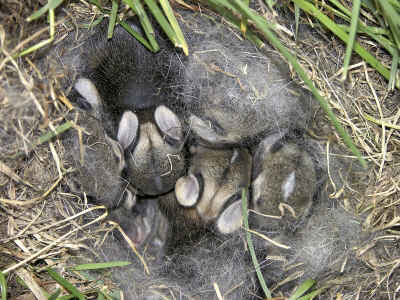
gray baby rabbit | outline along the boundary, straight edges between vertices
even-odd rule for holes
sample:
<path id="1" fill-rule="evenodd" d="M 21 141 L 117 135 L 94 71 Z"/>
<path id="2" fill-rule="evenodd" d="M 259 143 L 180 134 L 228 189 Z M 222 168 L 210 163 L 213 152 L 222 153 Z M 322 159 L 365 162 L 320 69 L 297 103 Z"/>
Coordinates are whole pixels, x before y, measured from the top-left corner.
<path id="1" fill-rule="evenodd" d="M 204 232 L 196 237 L 190 234 L 190 229 L 177 224 L 176 218 L 170 218 L 166 224 L 166 219 L 160 212 L 157 205 L 175 198 L 173 192 L 153 199 L 138 200 L 138 204 L 133 208 L 143 205 L 142 214 L 134 214 L 130 213 L 123 217 L 122 227 L 128 230 L 127 235 L 137 236 L 134 228 L 138 225 L 147 223 L 149 229 L 146 240 L 141 244 L 140 249 L 149 271 L 145 271 L 142 263 L 138 258 L 126 245 L 125 241 L 109 234 L 100 249 L 102 257 L 101 261 L 129 260 L 131 265 L 121 268 L 112 268 L 114 280 L 120 283 L 120 287 L 124 294 L 124 299 L 164 299 L 168 297 L 179 299 L 218 299 L 214 286 L 218 286 L 220 292 L 227 299 L 257 299 L 257 285 L 253 272 L 246 259 L 246 248 L 240 235 L 226 236 L 217 236 L 210 232 Z M 161 253 L 155 253 L 153 249 L 158 249 Z M 127 210 L 118 211 L 124 214 Z M 169 229 L 165 236 L 165 228 Z M 163 245 L 169 248 L 162 249 Z"/>
<path id="2" fill-rule="evenodd" d="M 185 64 L 184 75 L 185 83 L 183 100 L 190 114 L 189 119 L 192 130 L 202 143 L 213 147 L 228 145 L 248 144 L 267 134 L 285 131 L 292 128 L 304 128 L 310 116 L 311 98 L 308 93 L 296 86 L 289 75 L 279 56 L 275 54 L 269 46 L 265 45 L 266 50 L 261 53 L 250 42 L 241 40 L 237 38 L 221 24 L 208 18 L 192 14 L 184 14 L 185 22 L 182 26 L 184 31 L 190 32 L 186 36 L 191 47 L 191 52 Z"/>
<path id="3" fill-rule="evenodd" d="M 177 115 L 170 109 L 162 104 L 153 109 L 149 109 L 139 112 L 135 112 L 128 110 L 123 113 L 118 125 L 117 132 L 115 137 L 121 145 L 126 155 L 127 168 L 126 169 L 126 178 L 140 193 L 148 195 L 157 195 L 165 193 L 173 189 L 176 181 L 183 174 L 185 167 L 185 159 L 183 149 L 184 140 L 185 140 L 183 127 L 181 122 Z M 83 77 L 78 79 L 75 85 L 75 89 L 81 94 L 89 95 L 89 99 L 96 98 L 100 99 L 99 93 L 93 82 L 89 79 Z M 100 110 L 96 115 L 107 124 L 107 118 L 108 114 Z M 103 107 L 105 100 L 99 105 L 93 101 L 86 101 L 93 107 L 99 106 Z"/>
<path id="4" fill-rule="evenodd" d="M 130 193 L 136 198 L 125 197 L 122 206 L 110 211 L 108 219 L 113 221 L 119 224 L 127 236 L 138 248 L 143 249 L 146 247 L 154 256 L 159 257 L 164 253 L 164 248 L 166 241 L 169 226 L 167 220 L 158 207 L 157 199 L 137 199 L 135 194 Z"/>
<path id="5" fill-rule="evenodd" d="M 112 40 L 106 40 L 107 24 L 102 24 L 96 29 L 96 33 L 90 37 L 83 48 L 80 62 L 83 69 L 81 76 L 90 79 L 100 92 L 108 111 L 116 111 L 119 119 L 124 110 L 136 111 L 163 105 L 176 108 L 187 118 L 193 132 L 203 144 L 214 147 L 253 143 L 267 134 L 284 131 L 292 128 L 305 127 L 311 115 L 311 98 L 308 93 L 294 84 L 279 56 L 272 53 L 271 48 L 266 44 L 263 54 L 248 42 L 240 40 L 222 25 L 210 18 L 179 10 L 185 22 L 179 22 L 190 48 L 188 57 L 175 50 L 156 25 L 156 37 L 161 49 L 158 53 L 154 54 L 133 38 L 120 26 L 116 26 Z M 127 21 L 134 30 L 141 32 L 135 20 L 131 19 Z"/>
<path id="6" fill-rule="evenodd" d="M 176 87 L 181 69 L 179 57 L 173 57 L 175 52 L 171 43 L 161 33 L 155 26 L 155 37 L 161 49 L 157 54 L 149 50 L 133 37 L 120 25 L 115 26 L 112 39 L 107 39 L 108 22 L 104 21 L 95 27 L 95 32 L 89 36 L 81 49 L 80 60 L 80 76 L 91 80 L 98 90 L 105 103 L 106 110 L 114 110 L 120 112 L 126 110 L 136 111 L 154 107 L 158 105 L 175 102 L 179 91 Z M 143 35 L 139 21 L 134 18 L 130 18 L 125 21 L 133 30 Z"/>
<path id="7" fill-rule="evenodd" d="M 87 103 L 91 106 L 91 111 L 83 111 L 79 110 L 76 114 L 71 113 L 69 117 L 75 121 L 82 135 L 82 138 L 75 129 L 63 139 L 67 150 L 67 155 L 75 171 L 68 182 L 72 190 L 76 192 L 84 192 L 88 197 L 109 208 L 118 206 L 124 191 L 127 185 L 121 177 L 121 173 L 125 166 L 125 161 L 122 147 L 119 143 L 108 136 L 105 131 L 99 116 L 101 115 L 102 105 L 100 97 L 94 85 L 89 80 L 80 80 L 75 85 L 76 89 Z"/>

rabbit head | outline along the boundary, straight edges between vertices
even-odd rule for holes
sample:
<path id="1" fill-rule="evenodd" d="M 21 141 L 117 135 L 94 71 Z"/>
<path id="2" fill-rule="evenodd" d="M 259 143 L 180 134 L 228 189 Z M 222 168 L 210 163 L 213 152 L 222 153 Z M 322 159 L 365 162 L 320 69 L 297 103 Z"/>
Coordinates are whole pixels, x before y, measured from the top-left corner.
<path id="1" fill-rule="evenodd" d="M 285 220 L 301 220 L 308 212 L 312 204 L 317 188 L 317 181 L 315 167 L 312 159 L 310 155 L 298 145 L 293 142 L 281 140 L 279 134 L 269 136 L 262 141 L 258 146 L 254 156 L 254 165 L 252 177 L 252 202 L 255 211 L 274 217 L 281 217 Z M 270 220 L 272 225 L 275 219 L 262 216 L 255 216 L 260 224 L 269 224 Z"/>
<path id="2" fill-rule="evenodd" d="M 214 147 L 232 146 L 253 144 L 267 134 L 284 131 L 292 128 L 305 127 L 310 117 L 312 101 L 310 94 L 296 86 L 285 69 L 279 56 L 275 54 L 267 44 L 265 54 L 258 51 L 250 42 L 237 39 L 229 31 L 205 18 L 196 18 L 188 16 L 191 25 L 200 28 L 188 37 L 192 47 L 192 51 L 187 60 L 185 68 L 185 87 L 183 100 L 190 114 L 189 118 L 192 130 L 202 144 Z"/>
<path id="3" fill-rule="evenodd" d="M 192 155 L 188 174 L 177 181 L 175 190 L 177 201 L 180 205 L 189 209 L 195 209 L 198 215 L 204 223 L 216 222 L 217 229 L 222 233 L 231 233 L 240 227 L 241 223 L 241 216 L 240 203 L 242 188 L 248 188 L 250 184 L 251 168 L 251 163 L 252 159 L 248 150 L 239 148 L 229 149 L 224 150 L 220 149 L 213 149 L 197 145 L 191 147 L 190 151 Z"/>
<path id="4" fill-rule="evenodd" d="M 102 105 L 101 100 L 94 85 L 89 80 L 79 80 L 75 85 L 76 89 L 87 103 L 91 109 L 88 111 L 78 111 L 75 115 L 72 111 L 70 116 L 76 123 L 78 130 L 69 135 L 66 141 L 67 150 L 71 155 L 73 166 L 76 170 L 73 177 L 70 182 L 71 189 L 76 192 L 83 192 L 93 200 L 110 208 L 118 206 L 122 196 L 122 192 L 126 185 L 121 177 L 121 173 L 125 166 L 125 161 L 122 148 L 119 143 L 111 138 L 106 134 L 101 121 L 97 118 L 101 115 Z"/>
<path id="5" fill-rule="evenodd" d="M 151 112 L 134 113 L 131 111 L 125 111 L 120 121 L 118 131 L 118 140 L 122 145 L 127 155 L 127 176 L 129 181 L 142 193 L 148 195 L 157 195 L 165 193 L 173 189 L 176 181 L 183 174 L 185 167 L 185 159 L 182 151 L 184 140 L 184 136 L 181 123 L 177 115 L 165 106 L 161 105 Z"/>

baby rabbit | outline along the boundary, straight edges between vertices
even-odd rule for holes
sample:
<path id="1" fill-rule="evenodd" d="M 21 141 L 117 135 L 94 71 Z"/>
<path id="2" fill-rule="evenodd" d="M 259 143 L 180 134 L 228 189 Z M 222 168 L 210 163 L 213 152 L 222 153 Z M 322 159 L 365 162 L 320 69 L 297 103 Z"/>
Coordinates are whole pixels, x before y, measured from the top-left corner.
<path id="1" fill-rule="evenodd" d="M 72 163 L 73 168 L 76 170 L 68 183 L 73 192 L 83 192 L 91 199 L 109 208 L 113 208 L 118 206 L 124 191 L 127 185 L 121 177 L 121 173 L 125 166 L 125 161 L 122 148 L 118 142 L 110 138 L 105 132 L 102 122 L 98 119 L 101 114 L 102 106 L 100 97 L 96 89 L 90 81 L 85 80 L 81 80 L 76 83 L 75 87 L 78 92 L 91 108 L 90 112 L 78 110 L 76 114 L 71 113 L 69 116 L 76 124 L 82 135 L 82 138 L 75 129 L 64 138 L 64 144 L 67 151 L 68 161 Z"/>
<path id="2" fill-rule="evenodd" d="M 173 189 L 176 181 L 183 173 L 185 169 L 185 159 L 183 150 L 183 146 L 185 138 L 182 124 L 177 115 L 171 110 L 163 105 L 159 105 L 154 109 L 150 109 L 135 113 L 128 110 L 123 113 L 119 123 L 116 138 L 121 145 L 126 154 L 127 167 L 125 175 L 128 181 L 137 189 L 139 193 L 149 195 L 157 195 L 165 193 Z M 95 94 L 100 98 L 98 91 L 91 80 L 86 78 L 79 78 L 74 87 L 80 94 L 84 93 L 90 95 Z M 99 112 L 99 117 L 106 118 L 103 113 Z"/>
<path id="3" fill-rule="evenodd" d="M 185 158 L 182 151 L 184 140 L 184 136 L 182 126 L 178 117 L 166 106 L 160 105 L 154 110 L 135 114 L 129 110 L 123 113 L 118 130 L 118 140 L 122 145 L 127 154 L 127 179 L 142 193 L 148 195 L 159 195 L 167 192 L 173 189 L 176 181 L 183 173 L 185 169 Z"/>
<path id="4" fill-rule="evenodd" d="M 121 143 L 126 154 L 127 166 L 125 177 L 135 186 L 139 193 L 147 195 L 157 195 L 165 193 L 173 189 L 175 182 L 183 173 L 185 166 L 185 161 L 183 153 L 184 135 L 182 124 L 177 115 L 164 104 L 171 104 L 176 101 L 178 90 L 172 82 L 178 79 L 180 71 L 179 60 L 173 56 L 172 46 L 159 35 L 157 37 L 159 44 L 164 46 L 160 52 L 155 54 L 147 49 L 120 26 L 116 26 L 112 39 L 106 40 L 107 24 L 103 23 L 96 27 L 96 32 L 88 38 L 81 56 L 81 63 L 83 67 L 80 80 L 89 80 L 97 89 L 103 100 L 104 110 L 103 122 L 113 121 L 107 124 L 108 132 Z M 133 29 L 142 33 L 140 27 L 133 18 L 126 21 Z"/>
<path id="5" fill-rule="evenodd" d="M 250 213 L 249 218 L 252 228 L 270 238 L 281 245 L 253 236 L 256 253 L 263 253 L 262 272 L 267 283 L 273 289 L 278 286 L 285 285 L 278 290 L 290 292 L 297 285 L 309 277 L 319 281 L 320 286 L 324 286 L 324 281 L 329 281 L 331 275 L 335 273 L 335 279 L 340 272 L 350 277 L 359 272 L 361 262 L 355 256 L 354 246 L 361 244 L 369 239 L 369 234 L 363 233 L 361 219 L 346 211 L 341 205 L 339 199 L 330 199 L 326 190 L 326 175 L 327 171 L 323 147 L 318 142 L 302 137 L 281 136 L 277 134 L 266 137 L 257 147 L 253 159 L 252 190 L 252 206 L 255 211 L 264 215 Z M 347 173 L 346 167 L 331 157 L 330 166 L 335 168 L 331 174 L 338 172 L 343 174 Z M 334 179 L 339 188 L 344 183 Z"/>
<path id="6" fill-rule="evenodd" d="M 194 219 L 199 223 L 203 222 L 207 224 L 215 220 L 218 232 L 225 233 L 230 233 L 238 229 L 241 224 L 241 208 L 240 203 L 242 188 L 247 188 L 250 186 L 251 172 L 251 164 L 252 160 L 249 151 L 243 148 L 225 149 L 212 149 L 198 145 L 191 147 L 190 151 L 191 155 L 190 165 L 188 175 L 181 178 L 176 182 L 175 191 L 177 201 L 181 206 L 185 207 L 186 214 Z"/>
<path id="7" fill-rule="evenodd" d="M 296 220 L 301 221 L 307 214 L 313 202 L 313 198 L 317 190 L 317 178 L 314 164 L 311 156 L 298 145 L 293 142 L 282 140 L 280 134 L 275 134 L 267 137 L 258 145 L 254 157 L 254 164 L 252 178 L 252 203 L 255 211 L 274 217 L 281 217 L 286 225 L 294 225 Z M 271 225 L 276 224 L 275 219 L 262 216 L 255 216 L 259 224 L 264 224 Z"/>
<path id="8" fill-rule="evenodd" d="M 204 145 L 216 147 L 254 143 L 266 134 L 286 131 L 292 128 L 304 128 L 310 116 L 311 97 L 293 83 L 283 65 L 280 57 L 274 54 L 269 46 L 265 45 L 267 51 L 261 53 L 248 41 L 239 40 L 224 26 L 207 17 L 187 13 L 183 15 L 186 23 L 181 24 L 188 40 L 188 44 L 192 46 L 191 52 L 185 64 L 184 75 L 185 83 L 183 101 L 190 113 L 189 118 L 192 130 Z"/>
<path id="9" fill-rule="evenodd" d="M 91 79 L 103 98 L 108 111 L 116 111 L 118 120 L 123 110 L 137 111 L 162 105 L 175 106 L 188 118 L 192 131 L 204 145 L 215 147 L 249 144 L 260 140 L 264 135 L 299 127 L 304 128 L 311 115 L 311 97 L 293 83 L 279 56 L 273 54 L 270 48 L 265 45 L 269 52 L 261 53 L 248 42 L 240 40 L 223 26 L 210 18 L 179 10 L 185 21 L 180 23 L 191 52 L 187 58 L 174 49 L 171 44 L 156 27 L 156 37 L 161 49 L 158 53 L 154 54 L 133 38 L 120 26 L 116 26 L 112 40 L 106 40 L 107 24 L 101 24 L 88 40 L 81 56 L 82 77 Z M 140 28 L 133 19 L 127 21 L 133 29 L 140 32 Z"/>
<path id="10" fill-rule="evenodd" d="M 87 40 L 81 50 L 80 60 L 81 76 L 90 79 L 95 85 L 105 102 L 106 110 L 116 110 L 120 112 L 124 110 L 141 110 L 154 107 L 158 105 L 175 102 L 178 91 L 175 84 L 178 81 L 181 63 L 178 57 L 174 56 L 171 43 L 160 34 L 157 27 L 155 37 L 162 50 L 154 54 L 119 25 L 115 27 L 112 39 L 107 39 L 108 22 L 103 22 L 95 27 L 95 32 Z M 133 30 L 144 35 L 139 22 L 133 18 L 125 20 Z"/>
<path id="11" fill-rule="evenodd" d="M 119 283 L 124 295 L 124 299 L 165 299 L 169 297 L 178 299 L 218 299 L 214 284 L 216 284 L 225 299 L 257 299 L 257 284 L 251 267 L 248 263 L 246 249 L 242 239 L 240 235 L 226 236 L 218 236 L 209 231 L 196 238 L 190 235 L 176 234 L 169 225 L 173 225 L 177 220 L 173 218 L 169 219 L 167 240 L 165 237 L 165 218 L 161 215 L 157 205 L 174 198 L 174 193 L 169 193 L 153 199 L 145 199 L 135 207 L 142 205 L 144 214 L 127 214 L 120 226 L 129 230 L 140 224 L 147 223 L 150 230 L 145 241 L 141 244 L 140 249 L 150 273 L 145 273 L 143 265 L 135 254 L 128 248 L 123 240 L 112 235 L 108 235 L 101 247 L 101 261 L 129 260 L 131 265 L 121 268 L 112 268 L 113 278 Z M 162 247 L 166 244 L 174 246 L 165 250 L 165 256 Z M 187 228 L 181 227 L 179 231 L 188 233 Z M 136 232 L 127 232 L 127 234 L 135 236 Z M 154 249 L 158 249 L 160 253 L 154 253 Z M 119 212 L 125 213 L 126 209 Z"/>
<path id="12" fill-rule="evenodd" d="M 129 238 L 136 246 L 142 249 L 145 247 L 149 247 L 149 251 L 156 257 L 160 257 L 164 252 L 164 248 L 166 241 L 169 226 L 167 220 L 158 208 L 158 204 L 156 199 L 136 199 L 136 194 L 134 199 L 127 197 L 125 197 L 123 205 L 122 205 L 116 209 L 110 211 L 108 219 L 118 223 Z"/>

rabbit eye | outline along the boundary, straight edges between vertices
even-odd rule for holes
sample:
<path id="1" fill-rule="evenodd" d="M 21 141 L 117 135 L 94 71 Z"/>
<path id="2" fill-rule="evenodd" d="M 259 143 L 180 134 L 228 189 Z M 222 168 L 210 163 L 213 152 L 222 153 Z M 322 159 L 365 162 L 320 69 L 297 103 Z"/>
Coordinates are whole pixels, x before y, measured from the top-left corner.
<path id="1" fill-rule="evenodd" d="M 225 131 L 219 124 L 216 120 L 207 118 L 206 120 L 205 118 L 205 122 L 209 124 L 210 128 L 218 135 L 224 135 L 225 133 Z"/>
<path id="2" fill-rule="evenodd" d="M 257 207 L 261 207 L 263 203 L 262 200 L 262 198 L 260 197 L 254 200 L 254 206 Z"/>
<path id="3" fill-rule="evenodd" d="M 170 137 L 170 136 L 164 134 L 163 136 L 162 134 L 162 137 L 164 141 L 164 142 L 173 147 L 177 147 L 181 146 L 182 142 L 180 141 L 175 140 L 175 139 Z"/>

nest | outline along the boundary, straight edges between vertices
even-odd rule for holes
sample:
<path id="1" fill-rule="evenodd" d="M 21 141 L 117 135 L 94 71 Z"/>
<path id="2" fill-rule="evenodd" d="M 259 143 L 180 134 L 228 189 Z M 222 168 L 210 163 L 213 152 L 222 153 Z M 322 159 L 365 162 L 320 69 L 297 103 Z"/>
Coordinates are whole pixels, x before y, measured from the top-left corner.
<path id="1" fill-rule="evenodd" d="M 38 8 L 36 1 L 14 1 L 11 5 L 0 7 L 0 15 L 3 21 L 0 27 L 0 229 L 0 270 L 10 274 L 8 278 L 8 292 L 11 299 L 22 299 L 32 294 L 39 299 L 45 298 L 41 286 L 51 293 L 56 290 L 57 285 L 44 270 L 50 267 L 55 269 L 84 292 L 90 292 L 96 287 L 112 287 L 114 283 L 89 281 L 78 273 L 65 269 L 73 264 L 76 255 L 83 256 L 87 253 L 96 254 L 94 249 L 86 245 L 100 245 L 105 234 L 113 229 L 101 221 L 106 217 L 104 208 L 90 205 L 85 197 L 79 197 L 69 191 L 67 181 L 71 170 L 63 159 L 67 157 L 60 135 L 44 143 L 40 140 L 52 132 L 62 130 L 66 125 L 66 115 L 73 107 L 66 96 L 77 73 L 66 72 L 55 56 L 44 58 L 52 47 L 57 47 L 70 32 L 74 31 L 74 44 L 79 45 L 81 34 L 78 25 L 92 19 L 97 12 L 83 3 L 73 3 L 64 6 L 57 18 L 56 37 L 53 43 L 23 58 L 13 58 L 14 54 L 46 38 L 48 33 L 43 20 L 28 23 L 24 20 Z M 346 149 L 343 142 L 320 110 L 316 114 L 308 135 L 324 142 L 327 157 L 332 156 L 345 160 L 351 172 L 343 178 L 345 184 L 339 188 L 332 186 L 331 197 L 338 198 L 341 206 L 350 214 L 362 217 L 364 230 L 375 235 L 368 244 L 358 245 L 351 249 L 359 271 L 356 275 L 349 277 L 338 276 L 324 282 L 329 286 L 323 299 L 334 299 L 340 294 L 343 299 L 357 298 L 362 299 L 385 298 L 398 292 L 400 251 L 399 242 L 399 189 L 397 184 L 400 173 L 397 169 L 400 159 L 396 152 L 399 135 L 397 126 L 384 126 L 372 120 L 384 119 L 396 125 L 400 115 L 397 106 L 400 97 L 398 92 L 387 92 L 387 81 L 354 56 L 348 82 L 344 83 L 339 80 L 341 67 L 345 49 L 341 42 L 325 33 L 321 28 L 310 28 L 303 25 L 304 32 L 295 43 L 288 30 L 281 31 L 280 39 L 294 52 L 314 83 L 331 105 L 340 121 L 368 161 L 369 167 L 366 171 L 356 167 L 355 159 Z M 380 60 L 390 66 L 391 58 L 369 41 L 360 41 L 367 48 L 373 48 Z M 286 29 L 291 27 L 287 20 L 278 16 L 269 16 Z M 27 286 L 18 284 L 17 276 L 23 280 Z M 343 266 L 353 263 L 350 259 L 342 262 Z M 227 264 L 225 269 L 231 272 L 231 265 Z M 279 293 L 279 283 L 274 292 Z"/>

